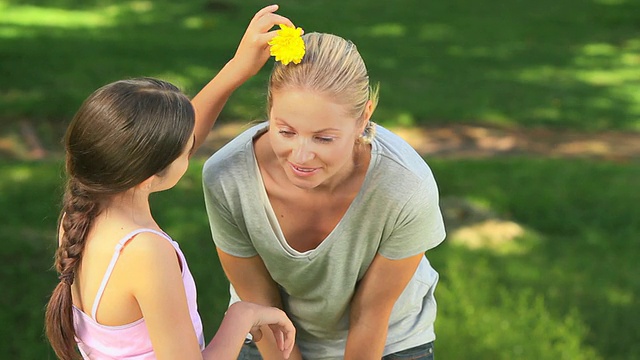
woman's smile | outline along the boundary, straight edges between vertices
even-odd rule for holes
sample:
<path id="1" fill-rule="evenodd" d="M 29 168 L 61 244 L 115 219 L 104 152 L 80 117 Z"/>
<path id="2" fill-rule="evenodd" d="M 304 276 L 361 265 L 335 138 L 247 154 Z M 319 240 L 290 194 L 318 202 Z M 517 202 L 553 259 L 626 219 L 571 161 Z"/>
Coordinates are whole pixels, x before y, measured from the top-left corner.
<path id="1" fill-rule="evenodd" d="M 305 167 L 296 165 L 290 162 L 288 163 L 294 174 L 295 175 L 301 177 L 309 177 L 314 175 L 321 169 L 319 168 L 309 167 Z"/>

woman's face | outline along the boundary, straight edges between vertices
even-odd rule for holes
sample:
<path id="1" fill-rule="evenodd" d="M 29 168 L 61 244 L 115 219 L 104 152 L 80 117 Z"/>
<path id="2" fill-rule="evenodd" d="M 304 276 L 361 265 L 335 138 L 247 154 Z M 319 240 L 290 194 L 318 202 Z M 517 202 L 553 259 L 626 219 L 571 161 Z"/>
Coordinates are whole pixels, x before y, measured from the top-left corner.
<path id="1" fill-rule="evenodd" d="M 322 185 L 335 186 L 353 169 L 353 152 L 356 140 L 362 131 L 362 126 L 358 126 L 356 119 L 347 116 L 345 106 L 337 103 L 324 96 L 310 91 L 285 89 L 272 93 L 272 106 L 270 111 L 268 136 L 275 154 L 287 177 L 293 185 L 305 189 L 312 189 Z"/>

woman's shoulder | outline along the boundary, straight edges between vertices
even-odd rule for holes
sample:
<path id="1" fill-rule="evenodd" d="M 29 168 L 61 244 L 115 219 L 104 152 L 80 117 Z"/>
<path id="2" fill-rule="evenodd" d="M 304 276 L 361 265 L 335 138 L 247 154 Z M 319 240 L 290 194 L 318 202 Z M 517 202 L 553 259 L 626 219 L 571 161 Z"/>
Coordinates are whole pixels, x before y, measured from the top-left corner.
<path id="1" fill-rule="evenodd" d="M 383 173 L 390 175 L 397 181 L 404 179 L 409 181 L 413 178 L 420 180 L 433 177 L 432 171 L 423 156 L 416 151 L 408 142 L 398 135 L 390 130 L 378 125 L 374 142 L 374 147 L 372 151 L 377 158 L 376 165 Z"/>

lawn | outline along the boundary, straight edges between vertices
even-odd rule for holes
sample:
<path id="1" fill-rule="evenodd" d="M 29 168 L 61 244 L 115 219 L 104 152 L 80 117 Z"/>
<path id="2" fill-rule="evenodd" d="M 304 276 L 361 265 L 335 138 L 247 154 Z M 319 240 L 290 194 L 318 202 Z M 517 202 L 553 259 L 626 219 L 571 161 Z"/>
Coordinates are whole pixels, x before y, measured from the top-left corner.
<path id="1" fill-rule="evenodd" d="M 427 255 L 442 276 L 437 291 L 439 310 L 436 351 L 440 359 L 639 359 L 640 280 L 638 270 L 640 219 L 640 163 L 637 158 L 614 162 L 526 157 L 472 160 L 438 158 L 425 154 L 440 186 L 449 234 L 447 241 Z M 414 126 L 468 122 L 513 128 L 541 127 L 591 132 L 609 130 L 640 132 L 640 0 L 478 2 L 467 0 L 425 2 L 417 0 L 377 1 L 303 1 L 280 0 L 281 12 L 307 31 L 334 32 L 356 42 L 368 65 L 372 80 L 381 84 L 381 102 L 374 119 L 383 125 Z M 0 299 L 0 359 L 54 359 L 43 335 L 43 309 L 57 276 L 51 269 L 63 176 L 60 156 L 35 162 L 1 154 L 8 143 L 14 156 L 24 153 L 19 126 L 31 123 L 44 147 L 56 153 L 65 124 L 84 98 L 98 86 L 117 79 L 145 75 L 172 80 L 192 96 L 231 56 L 251 15 L 266 2 L 254 0 L 136 0 L 0 0 L 0 235 L 5 244 L 0 251 L 0 279 L 7 290 Z M 208 339 L 213 335 L 228 301 L 227 285 L 211 241 L 202 196 L 200 173 L 203 159 L 196 159 L 179 186 L 152 199 L 154 213 L 162 227 L 180 242 L 198 284 L 200 309 Z M 263 117 L 266 68 L 234 94 L 221 116 L 220 122 L 247 121 Z"/>
<path id="2" fill-rule="evenodd" d="M 436 325 L 438 355 L 445 359 L 640 359 L 640 348 L 636 336 L 640 329 L 640 279 L 637 275 L 637 261 L 640 251 L 637 235 L 640 231 L 640 193 L 632 191 L 640 178 L 640 165 L 555 159 L 507 158 L 499 160 L 454 160 L 428 159 L 439 181 L 443 203 L 461 197 L 491 213 L 490 220 L 507 222 L 522 230 L 503 243 L 490 244 L 491 237 L 500 236 L 501 232 L 484 233 L 490 237 L 473 246 L 465 242 L 464 234 L 450 222 L 449 240 L 427 254 L 442 276 L 437 290 L 440 312 Z M 58 162 L 6 163 L 1 166 L 0 193 L 0 216 L 3 220 L 1 235 L 4 241 L 0 258 L 5 265 L 0 269 L 0 278 L 8 289 L 1 298 L 0 358 L 41 359 L 51 354 L 42 334 L 43 307 L 57 277 L 51 268 L 62 165 Z M 199 303 L 207 337 L 212 336 L 228 301 L 227 282 L 221 270 L 210 237 L 200 186 L 201 159 L 194 162 L 187 175 L 175 189 L 155 195 L 152 202 L 158 223 L 181 243 L 199 288 Z M 472 231 L 483 219 L 469 217 L 460 230 Z"/>
<path id="3" fill-rule="evenodd" d="M 356 42 L 369 68 L 372 81 L 380 83 L 382 100 L 376 118 L 381 123 L 400 125 L 471 122 L 508 126 L 552 126 L 591 131 L 611 129 L 640 131 L 640 0 L 593 0 L 482 2 L 466 0 L 430 1 L 413 0 L 379 1 L 306 1 L 282 0 L 281 12 L 309 32 L 315 31 L 335 33 Z M 184 1 L 154 0 L 87 0 L 80 3 L 70 0 L 0 0 L 0 119 L 7 124 L 2 131 L 15 130 L 16 120 L 29 119 L 35 123 L 46 144 L 57 141 L 58 125 L 72 115 L 86 95 L 102 84 L 121 78 L 145 75 L 161 77 L 175 82 L 192 96 L 231 57 L 249 19 L 266 2 L 255 0 L 192 0 Z M 263 116 L 265 81 L 268 72 L 266 68 L 232 98 L 222 116 L 222 120 L 252 120 Z"/>

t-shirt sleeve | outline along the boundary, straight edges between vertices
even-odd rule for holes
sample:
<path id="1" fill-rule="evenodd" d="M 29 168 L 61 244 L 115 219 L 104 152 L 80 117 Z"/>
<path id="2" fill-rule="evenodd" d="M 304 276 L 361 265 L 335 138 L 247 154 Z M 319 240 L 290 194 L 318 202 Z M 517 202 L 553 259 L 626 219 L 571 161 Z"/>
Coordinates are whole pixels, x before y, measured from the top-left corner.
<path id="1" fill-rule="evenodd" d="M 402 207 L 399 212 L 389 237 L 382 240 L 378 251 L 380 255 L 393 260 L 401 259 L 422 253 L 435 247 L 443 241 L 446 235 L 444 223 L 439 204 L 439 198 L 437 186 L 433 176 L 424 179 Z"/>
<path id="2" fill-rule="evenodd" d="M 216 196 L 215 186 L 207 183 L 206 169 L 205 168 L 204 181 L 204 198 L 213 240 L 217 248 L 228 254 L 239 257 L 250 257 L 258 254 L 252 243 L 249 236 L 240 229 L 243 228 L 233 216 L 230 210 L 231 205 L 226 202 L 223 196 Z"/>

